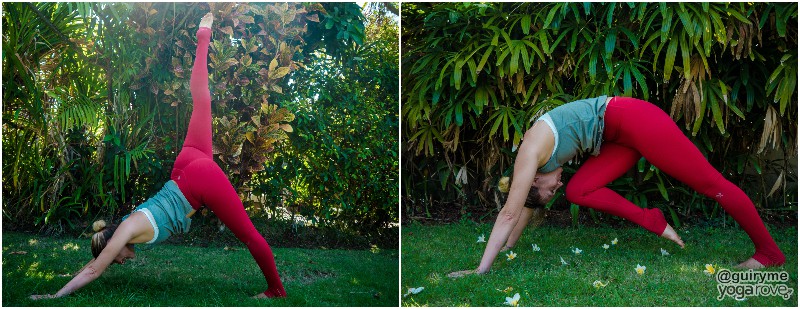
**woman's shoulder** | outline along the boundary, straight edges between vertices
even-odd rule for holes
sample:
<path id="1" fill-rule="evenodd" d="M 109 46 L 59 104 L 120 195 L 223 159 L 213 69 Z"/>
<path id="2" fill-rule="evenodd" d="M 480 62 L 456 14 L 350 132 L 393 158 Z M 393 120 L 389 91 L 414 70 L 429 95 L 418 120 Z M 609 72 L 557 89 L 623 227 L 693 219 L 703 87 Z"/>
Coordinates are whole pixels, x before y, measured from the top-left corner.
<path id="1" fill-rule="evenodd" d="M 148 228 L 150 228 L 150 224 L 149 220 L 144 212 L 137 210 L 132 213 L 124 220 L 120 224 L 115 232 L 115 236 L 118 234 L 124 235 L 130 239 L 127 243 L 143 243 L 151 239 L 139 239 L 143 235 L 147 234 Z M 142 238 L 147 238 L 146 236 Z"/>

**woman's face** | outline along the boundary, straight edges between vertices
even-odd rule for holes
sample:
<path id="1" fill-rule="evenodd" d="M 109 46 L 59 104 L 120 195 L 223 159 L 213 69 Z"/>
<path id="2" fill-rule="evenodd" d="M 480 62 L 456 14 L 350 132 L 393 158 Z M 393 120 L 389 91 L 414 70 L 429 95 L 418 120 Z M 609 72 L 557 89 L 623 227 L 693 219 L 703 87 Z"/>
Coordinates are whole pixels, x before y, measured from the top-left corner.
<path id="1" fill-rule="evenodd" d="M 124 246 L 118 255 L 114 258 L 114 263 L 121 264 L 125 264 L 126 260 L 135 258 L 135 253 L 133 249 L 133 245 L 129 244 L 125 246 Z"/>
<path id="2" fill-rule="evenodd" d="M 546 203 L 550 201 L 555 194 L 558 189 L 564 185 L 561 181 L 561 176 L 563 169 L 560 167 L 555 170 L 549 173 L 537 174 L 534 180 L 534 185 L 538 188 L 542 203 Z"/>

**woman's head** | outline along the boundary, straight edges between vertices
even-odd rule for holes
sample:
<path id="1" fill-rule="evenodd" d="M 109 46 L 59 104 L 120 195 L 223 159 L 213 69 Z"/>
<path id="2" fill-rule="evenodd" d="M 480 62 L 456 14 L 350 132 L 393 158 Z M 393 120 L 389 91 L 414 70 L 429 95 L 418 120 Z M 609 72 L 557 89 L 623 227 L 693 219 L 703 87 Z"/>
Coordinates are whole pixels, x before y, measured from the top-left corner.
<path id="1" fill-rule="evenodd" d="M 92 236 L 91 245 L 92 257 L 97 258 L 105 248 L 112 237 L 118 226 L 116 225 L 112 225 L 108 226 L 104 220 L 99 220 L 93 223 L 93 229 L 96 233 Z M 135 258 L 135 253 L 132 245 L 130 244 L 124 246 L 114 259 L 113 263 L 124 264 L 127 259 Z"/>
<path id="2" fill-rule="evenodd" d="M 548 173 L 537 174 L 532 185 L 525 203 L 525 207 L 533 208 L 542 207 L 552 199 L 558 189 L 564 185 L 561 181 L 561 176 L 563 169 L 560 167 Z"/>
<path id="3" fill-rule="evenodd" d="M 93 229 L 96 233 L 92 236 L 91 245 L 91 249 L 93 257 L 97 258 L 106 246 L 109 241 L 113 235 L 117 227 L 117 225 L 108 226 L 104 220 L 98 220 L 93 223 Z"/>

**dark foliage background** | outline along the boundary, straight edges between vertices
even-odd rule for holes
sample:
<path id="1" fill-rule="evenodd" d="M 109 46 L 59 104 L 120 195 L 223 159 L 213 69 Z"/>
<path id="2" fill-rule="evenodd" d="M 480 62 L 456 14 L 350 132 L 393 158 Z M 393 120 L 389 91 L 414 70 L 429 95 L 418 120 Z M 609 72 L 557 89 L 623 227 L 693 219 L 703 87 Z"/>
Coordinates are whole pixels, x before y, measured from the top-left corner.
<path id="1" fill-rule="evenodd" d="M 767 221 L 797 223 L 797 3 L 404 3 L 402 7 L 403 38 L 402 79 L 403 219 L 426 221 L 455 220 L 486 220 L 502 207 L 505 197 L 495 186 L 501 177 L 512 175 L 515 150 L 531 119 L 559 105 L 578 99 L 602 95 L 631 96 L 647 100 L 667 111 L 716 168 L 746 191 Z M 636 168 L 609 186 L 642 207 L 661 207 L 678 227 L 684 221 L 731 222 L 715 202 L 696 193 L 642 160 Z M 558 198 L 547 208 L 569 211 L 565 221 L 612 223 L 599 213 L 587 212 Z M 579 165 L 568 165 L 565 175 L 570 176 Z"/>

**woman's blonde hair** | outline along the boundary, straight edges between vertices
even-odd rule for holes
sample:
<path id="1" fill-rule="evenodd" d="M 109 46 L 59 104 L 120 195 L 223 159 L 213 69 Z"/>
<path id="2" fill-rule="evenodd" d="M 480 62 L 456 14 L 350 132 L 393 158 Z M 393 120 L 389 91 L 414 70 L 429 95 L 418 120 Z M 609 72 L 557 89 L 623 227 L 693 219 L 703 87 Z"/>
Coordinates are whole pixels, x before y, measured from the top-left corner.
<path id="1" fill-rule="evenodd" d="M 113 235 L 118 225 L 112 225 L 108 226 L 104 220 L 98 220 L 93 223 L 92 227 L 95 232 L 92 237 L 91 242 L 91 249 L 93 257 L 96 259 L 106 246 L 108 242 Z"/>

